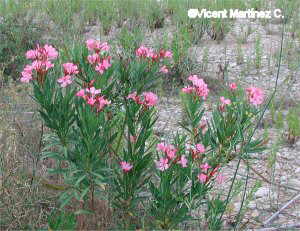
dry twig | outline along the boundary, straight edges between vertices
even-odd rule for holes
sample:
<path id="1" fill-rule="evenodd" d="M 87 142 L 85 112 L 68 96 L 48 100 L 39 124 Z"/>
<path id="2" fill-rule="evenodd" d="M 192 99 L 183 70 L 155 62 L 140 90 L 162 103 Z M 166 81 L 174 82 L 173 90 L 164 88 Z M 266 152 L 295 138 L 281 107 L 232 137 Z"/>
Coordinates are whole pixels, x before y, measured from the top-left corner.
<path id="1" fill-rule="evenodd" d="M 300 223 L 296 223 L 298 224 L 288 224 L 276 227 L 271 227 L 259 229 L 255 230 L 257 231 L 272 231 L 287 230 L 298 228 L 300 228 Z"/>
<path id="2" fill-rule="evenodd" d="M 294 202 L 299 199 L 300 199 L 300 194 L 298 194 L 294 197 L 283 206 L 275 213 L 262 224 L 265 226 L 266 226 L 272 221 L 286 208 Z M 300 224 L 298 224 L 299 226 L 300 228 Z"/>

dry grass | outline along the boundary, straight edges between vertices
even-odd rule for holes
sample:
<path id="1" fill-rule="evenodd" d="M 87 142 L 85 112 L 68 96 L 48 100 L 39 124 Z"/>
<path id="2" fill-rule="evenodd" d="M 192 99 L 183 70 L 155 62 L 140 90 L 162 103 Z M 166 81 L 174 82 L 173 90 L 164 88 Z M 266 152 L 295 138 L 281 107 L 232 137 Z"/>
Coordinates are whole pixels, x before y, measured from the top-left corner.
<path id="1" fill-rule="evenodd" d="M 58 209 L 57 201 L 61 191 L 50 187 L 52 185 L 61 185 L 62 179 L 57 177 L 49 176 L 46 170 L 47 167 L 53 167 L 54 163 L 50 160 L 45 160 L 41 161 L 39 156 L 43 145 L 41 138 L 42 131 L 40 123 L 34 111 L 33 102 L 25 96 L 31 90 L 21 85 L 13 85 L 0 88 L 0 188 L 0 230 L 12 230 L 48 228 L 48 217 L 54 209 Z M 80 229 L 97 230 L 104 230 L 111 226 L 111 221 L 112 213 L 105 200 L 94 200 L 95 215 L 81 215 L 84 221 Z M 79 209 L 78 203 L 70 203 L 73 205 L 65 208 L 68 211 L 74 212 Z M 80 219 L 79 215 L 76 220 Z"/>
<path id="2" fill-rule="evenodd" d="M 37 129 L 32 125 L 30 126 L 31 130 L 24 130 L 24 138 L 13 123 L 23 116 L 14 109 L 20 107 L 23 97 L 8 87 L 0 89 L 1 101 L 0 122 L 0 156 L 1 160 L 0 179 L 0 230 L 22 229 L 44 227 L 46 223 L 47 216 L 54 204 L 52 199 L 54 195 L 48 192 L 40 186 L 39 181 L 29 177 L 26 173 L 29 171 L 34 172 L 36 164 L 36 159 L 33 155 L 36 151 L 38 144 L 36 133 Z"/>

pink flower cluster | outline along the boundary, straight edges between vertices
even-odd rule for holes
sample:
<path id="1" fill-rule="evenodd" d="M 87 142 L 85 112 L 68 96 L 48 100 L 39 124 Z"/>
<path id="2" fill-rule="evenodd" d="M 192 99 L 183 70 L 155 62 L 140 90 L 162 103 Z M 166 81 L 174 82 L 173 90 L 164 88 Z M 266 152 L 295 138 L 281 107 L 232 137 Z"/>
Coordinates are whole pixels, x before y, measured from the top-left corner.
<path id="1" fill-rule="evenodd" d="M 177 163 L 182 166 L 180 167 L 186 168 L 188 163 L 188 161 L 185 155 L 181 155 L 180 157 L 176 158 L 177 149 L 172 145 L 170 144 L 168 145 L 164 143 L 159 143 L 157 146 L 157 151 L 159 151 L 163 152 L 165 156 L 160 158 L 158 161 L 155 161 L 156 165 L 156 168 L 160 170 L 160 171 L 164 171 L 168 169 L 173 161 L 175 163 Z"/>
<path id="2" fill-rule="evenodd" d="M 168 145 L 163 143 L 159 143 L 158 145 L 157 143 L 157 151 L 160 151 L 164 153 L 165 155 L 165 157 L 161 157 L 158 161 L 155 161 L 156 165 L 156 168 L 160 170 L 160 171 L 164 171 L 168 169 L 170 166 L 170 161 L 174 160 L 176 158 L 176 154 L 177 150 L 174 146 L 170 144 Z M 185 165 L 188 164 L 184 162 L 183 164 Z"/>
<path id="3" fill-rule="evenodd" d="M 109 51 L 110 47 L 107 42 L 101 43 L 99 41 L 92 39 L 90 39 L 86 41 L 86 45 L 88 49 L 89 50 L 95 52 L 94 54 L 90 55 L 88 55 L 87 59 L 90 64 L 95 65 L 95 70 L 101 74 L 103 74 L 110 66 L 111 68 L 111 57 L 106 55 L 105 52 Z"/>
<path id="4" fill-rule="evenodd" d="M 136 51 L 136 56 L 139 57 L 144 58 L 148 58 L 155 62 L 159 61 L 163 59 L 171 59 L 173 56 L 172 52 L 167 50 L 163 50 L 162 48 L 159 52 L 152 51 L 154 50 L 150 48 L 148 48 L 142 45 Z M 160 72 L 167 74 L 169 71 L 166 65 L 164 65 L 160 68 Z"/>
<path id="5" fill-rule="evenodd" d="M 199 156 L 199 154 L 201 154 L 205 153 L 206 149 L 205 151 L 205 148 L 203 144 L 196 144 L 194 149 L 193 147 L 191 150 L 192 157 L 193 159 L 197 159 Z"/>
<path id="6" fill-rule="evenodd" d="M 134 101 L 138 104 L 140 104 L 148 107 L 157 105 L 158 99 L 157 95 L 151 92 L 145 92 L 142 94 L 143 98 L 143 101 L 140 96 L 139 97 L 135 91 L 127 96 L 127 99 L 130 99 Z"/>
<path id="7" fill-rule="evenodd" d="M 93 51 L 95 51 L 97 53 L 104 51 L 109 51 L 110 47 L 107 42 L 102 43 L 97 40 L 93 39 L 88 39 L 86 42 L 86 43 L 88 50 Z"/>
<path id="8" fill-rule="evenodd" d="M 206 83 L 205 83 L 203 79 L 198 78 L 198 76 L 196 75 L 192 75 L 188 77 L 188 81 L 189 80 L 192 82 L 193 86 L 190 86 L 182 88 L 182 92 L 187 93 L 189 94 L 194 93 L 198 96 L 203 98 L 205 100 L 208 95 L 209 91 L 209 90 Z"/>
<path id="9" fill-rule="evenodd" d="M 199 173 L 197 177 L 198 177 L 198 179 L 201 183 L 205 183 L 207 182 L 209 178 L 208 171 L 211 167 L 208 163 L 205 163 L 200 165 L 201 173 Z"/>
<path id="10" fill-rule="evenodd" d="M 148 48 L 142 45 L 136 51 L 136 56 L 144 58 L 150 58 L 154 61 L 157 61 L 164 58 L 172 58 L 172 52 L 167 50 L 168 51 L 163 50 L 163 49 L 161 50 L 157 53 L 152 50 L 154 49 Z"/>
<path id="11" fill-rule="evenodd" d="M 250 103 L 256 106 L 257 106 L 263 103 L 264 99 L 264 94 L 262 89 L 255 87 L 250 87 L 246 89 L 247 96 Z"/>
<path id="12" fill-rule="evenodd" d="M 155 161 L 156 165 L 156 168 L 160 170 L 160 171 L 164 171 L 168 169 L 169 167 L 169 160 L 166 158 L 161 157 L 158 161 Z"/>
<path id="13" fill-rule="evenodd" d="M 57 81 L 60 85 L 60 86 L 64 88 L 65 87 L 71 84 L 73 80 L 73 75 L 77 74 L 79 73 L 78 68 L 75 64 L 71 63 L 65 63 L 64 65 L 63 63 L 64 74 L 65 75 L 57 80 Z"/>
<path id="14" fill-rule="evenodd" d="M 208 182 L 208 181 L 214 177 L 215 177 L 215 179 L 218 184 L 222 184 L 224 182 L 225 178 L 220 172 L 217 174 L 219 167 L 212 168 L 208 163 L 205 163 L 200 165 L 201 172 L 199 173 L 197 177 L 200 182 L 204 184 Z"/>
<path id="15" fill-rule="evenodd" d="M 133 167 L 134 166 L 129 163 L 125 161 L 121 161 L 120 164 L 120 165 L 122 169 L 125 173 L 129 172 Z"/>
<path id="16" fill-rule="evenodd" d="M 237 89 L 237 84 L 235 83 L 230 83 L 229 86 L 230 90 L 232 90 L 233 91 Z"/>
<path id="17" fill-rule="evenodd" d="M 225 111 L 225 107 L 226 105 L 230 105 L 231 104 L 231 100 L 229 99 L 224 99 L 226 98 L 222 96 L 220 97 L 221 105 L 219 106 L 219 110 L 223 112 Z"/>
<path id="18" fill-rule="evenodd" d="M 96 108 L 98 113 L 100 111 L 105 107 L 105 106 L 110 104 L 111 102 L 100 95 L 101 91 L 100 89 L 95 89 L 95 87 L 88 87 L 90 88 L 82 89 L 77 92 L 76 96 L 81 97 L 91 106 Z"/>
<path id="19" fill-rule="evenodd" d="M 163 143 L 159 143 L 158 145 L 157 143 L 157 151 L 163 151 L 161 152 L 165 153 L 166 157 L 170 160 L 174 159 L 176 156 L 177 149 L 172 145 L 171 144 L 167 145 Z"/>
<path id="20" fill-rule="evenodd" d="M 45 44 L 42 48 L 38 44 L 36 49 L 32 50 L 28 50 L 26 53 L 26 58 L 31 60 L 33 61 L 31 65 L 26 65 L 24 69 L 21 73 L 21 77 L 20 81 L 24 83 L 26 83 L 30 82 L 33 78 L 33 71 L 35 71 L 39 74 L 45 74 L 48 70 L 54 66 L 51 62 L 51 60 L 55 60 L 58 56 L 58 53 L 55 48 L 54 48 L 50 45 Z"/>

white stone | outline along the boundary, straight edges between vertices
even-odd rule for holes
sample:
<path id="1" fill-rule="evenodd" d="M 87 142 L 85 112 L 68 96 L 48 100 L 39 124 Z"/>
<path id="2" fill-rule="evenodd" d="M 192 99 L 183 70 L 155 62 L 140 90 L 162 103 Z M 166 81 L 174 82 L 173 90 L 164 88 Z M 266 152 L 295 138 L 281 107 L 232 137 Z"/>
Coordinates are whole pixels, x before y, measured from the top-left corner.
<path id="1" fill-rule="evenodd" d="M 258 211 L 259 210 L 254 210 L 251 214 L 252 217 L 258 217 L 260 215 Z"/>
<path id="2" fill-rule="evenodd" d="M 269 189 L 265 187 L 260 187 L 262 188 L 259 188 L 255 194 L 255 196 L 256 198 L 265 197 L 269 195 L 269 191 L 271 191 Z"/>
<path id="3" fill-rule="evenodd" d="M 256 205 L 255 201 L 251 201 L 250 203 L 249 201 L 248 208 L 253 209 L 257 208 L 256 207 Z"/>
<path id="4" fill-rule="evenodd" d="M 285 183 L 287 181 L 288 177 L 286 176 L 281 176 L 280 179 L 281 183 Z"/>
<path id="5" fill-rule="evenodd" d="M 255 192 L 255 197 L 258 198 L 260 198 L 265 201 L 266 200 L 272 199 L 276 199 L 278 195 L 277 192 L 269 188 L 265 187 L 261 187 L 261 189 L 260 187 L 256 193 Z"/>

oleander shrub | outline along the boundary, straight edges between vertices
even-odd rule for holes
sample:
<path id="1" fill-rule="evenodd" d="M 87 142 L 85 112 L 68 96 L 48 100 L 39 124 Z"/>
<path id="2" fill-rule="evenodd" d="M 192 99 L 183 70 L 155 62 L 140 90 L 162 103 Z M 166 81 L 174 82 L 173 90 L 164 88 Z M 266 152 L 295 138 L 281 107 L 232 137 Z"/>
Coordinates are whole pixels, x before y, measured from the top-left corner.
<path id="1" fill-rule="evenodd" d="M 27 51 L 26 58 L 33 61 L 26 66 L 21 74 L 21 82 L 32 84 L 32 96 L 38 105 L 41 119 L 50 130 L 45 139 L 46 145 L 42 154 L 44 159 L 54 159 L 57 165 L 48 171 L 62 177 L 66 186 L 59 199 L 61 210 L 71 203 L 77 203 L 81 209 L 74 211 L 78 228 L 83 230 L 86 226 L 85 216 L 94 214 L 97 199 L 106 200 L 116 221 L 111 227 L 126 229 L 173 229 L 190 220 L 206 221 L 210 230 L 220 230 L 223 226 L 222 216 L 229 201 L 213 191 L 215 185 L 225 183 L 222 168 L 235 159 L 242 158 L 250 158 L 252 153 L 263 150 L 263 139 L 251 140 L 255 127 L 255 122 L 261 112 L 260 107 L 264 101 L 264 95 L 262 90 L 253 86 L 243 90 L 234 83 L 230 83 L 227 90 L 214 107 L 210 117 L 205 105 L 210 92 L 204 80 L 195 75 L 188 76 L 188 80 L 192 85 L 182 88 L 182 98 L 187 117 L 187 123 L 183 125 L 184 132 L 180 132 L 169 142 L 164 141 L 155 136 L 153 131 L 157 116 L 158 96 L 152 92 L 162 73 L 168 73 L 174 62 L 172 52 L 162 49 L 158 51 L 142 46 L 135 50 L 135 54 L 124 56 L 111 56 L 109 43 L 89 39 L 84 46 L 78 45 L 70 50 L 63 50 L 59 53 L 50 45 L 38 45 L 35 49 Z M 58 215 L 48 219 L 51 227 L 63 227 L 63 222 Z M 73 215 L 68 215 L 70 221 L 68 227 L 73 225 Z M 197 217 L 194 212 L 202 210 Z"/>

